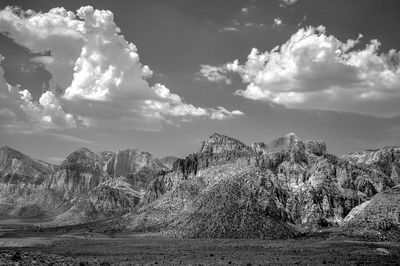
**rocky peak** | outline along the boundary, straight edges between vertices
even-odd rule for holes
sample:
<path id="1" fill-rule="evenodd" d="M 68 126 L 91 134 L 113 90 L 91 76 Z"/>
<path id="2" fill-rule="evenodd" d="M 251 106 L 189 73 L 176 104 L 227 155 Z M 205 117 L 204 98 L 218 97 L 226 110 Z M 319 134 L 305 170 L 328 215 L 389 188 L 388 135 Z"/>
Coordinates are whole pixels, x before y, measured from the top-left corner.
<path id="1" fill-rule="evenodd" d="M 112 158 L 115 154 L 114 152 L 108 151 L 100 151 L 102 152 L 98 152 L 97 155 L 103 162 L 106 162 Z"/>
<path id="2" fill-rule="evenodd" d="M 307 153 L 308 152 L 315 155 L 320 156 L 321 156 L 327 153 L 327 149 L 326 142 L 324 141 L 315 141 L 309 140 L 304 142 Z"/>
<path id="3" fill-rule="evenodd" d="M 126 176 L 130 174 L 134 174 L 141 170 L 141 169 L 146 168 L 151 170 L 158 171 L 166 168 L 161 161 L 153 157 L 151 153 L 141 151 L 137 149 L 125 149 L 117 152 L 113 158 L 108 161 L 106 167 L 108 173 L 112 176 L 117 177 L 122 176 Z"/>
<path id="4" fill-rule="evenodd" d="M 297 137 L 294 133 L 290 133 L 278 138 L 274 140 L 269 144 L 261 143 L 255 143 L 251 146 L 255 152 L 259 154 L 271 154 L 279 152 L 286 152 L 290 150 L 292 150 L 299 147 L 300 146 L 303 150 L 305 149 L 304 144 L 304 142 Z"/>
<path id="5" fill-rule="evenodd" d="M 60 167 L 65 167 L 73 165 L 79 165 L 86 166 L 99 164 L 101 160 L 100 159 L 98 155 L 87 148 L 79 148 L 78 150 L 74 151 L 70 154 L 67 157 L 61 164 Z"/>
<path id="6" fill-rule="evenodd" d="M 289 133 L 272 141 L 270 144 L 260 143 L 254 143 L 251 148 L 258 154 L 271 154 L 279 152 L 298 151 L 307 152 L 318 156 L 322 155 L 326 153 L 326 143 L 323 141 L 303 141 L 293 133 Z"/>
<path id="7" fill-rule="evenodd" d="M 0 169 L 3 173 L 11 173 L 23 175 L 28 176 L 35 176 L 38 174 L 47 174 L 51 172 L 55 166 L 51 164 L 38 160 L 33 159 L 26 155 L 16 150 L 6 146 L 0 148 Z"/>
<path id="8" fill-rule="evenodd" d="M 20 157 L 24 157 L 25 155 L 18 151 L 11 148 L 7 146 L 4 146 L 0 148 L 0 155 L 4 156 L 7 155 L 15 157 L 15 158 Z"/>
<path id="9" fill-rule="evenodd" d="M 378 149 L 373 149 L 363 151 L 355 152 L 343 156 L 343 158 L 357 164 L 362 164 L 370 166 L 375 166 L 388 176 L 392 178 L 396 183 L 400 182 L 400 146 L 392 146 L 390 147 L 386 147 Z"/>
<path id="10" fill-rule="evenodd" d="M 191 174 L 196 175 L 198 170 L 206 168 L 212 165 L 224 163 L 235 160 L 242 157 L 248 157 L 254 154 L 251 148 L 246 145 L 238 140 L 227 136 L 215 133 L 207 139 L 208 140 L 203 141 L 198 152 L 193 154 L 191 154 L 184 159 L 180 159 L 175 162 L 173 166 L 173 170 L 182 173 L 186 177 Z"/>
<path id="11" fill-rule="evenodd" d="M 227 136 L 218 134 L 219 133 L 215 133 L 209 137 L 206 141 L 203 141 L 199 151 L 198 154 L 207 153 L 216 154 L 224 152 L 235 151 L 249 152 L 251 149 L 246 145 L 238 140 L 235 139 Z"/>

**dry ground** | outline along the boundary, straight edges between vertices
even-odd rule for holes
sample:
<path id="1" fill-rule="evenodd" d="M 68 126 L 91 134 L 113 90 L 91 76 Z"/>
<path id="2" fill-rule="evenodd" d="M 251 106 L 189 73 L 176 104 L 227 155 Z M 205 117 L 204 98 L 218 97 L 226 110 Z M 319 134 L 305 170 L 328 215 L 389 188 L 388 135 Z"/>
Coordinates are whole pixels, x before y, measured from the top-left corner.
<path id="1" fill-rule="evenodd" d="M 157 265 L 265 265 L 294 264 L 315 265 L 328 264 L 351 265 L 363 265 L 367 264 L 376 265 L 400 265 L 400 243 L 387 243 L 365 242 L 345 240 L 331 241 L 316 237 L 298 240 L 265 240 L 243 239 L 177 239 L 141 234 L 121 234 L 111 237 L 100 234 L 70 234 L 31 232 L 27 224 L 15 219 L 12 223 L 0 222 L 0 265 Z"/>

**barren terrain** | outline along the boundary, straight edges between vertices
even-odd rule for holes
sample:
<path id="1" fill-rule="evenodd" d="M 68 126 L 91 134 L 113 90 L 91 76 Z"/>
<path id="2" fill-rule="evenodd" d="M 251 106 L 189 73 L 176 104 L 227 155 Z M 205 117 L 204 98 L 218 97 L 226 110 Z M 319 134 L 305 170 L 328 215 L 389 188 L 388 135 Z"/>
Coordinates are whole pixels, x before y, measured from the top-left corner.
<path id="1" fill-rule="evenodd" d="M 396 265 L 400 260 L 400 243 L 388 242 L 368 242 L 345 240 L 323 240 L 327 237 L 314 236 L 301 239 L 285 240 L 233 239 L 203 239 L 169 238 L 146 234 L 139 234 L 121 233 L 112 237 L 108 235 L 92 233 L 71 233 L 67 234 L 59 233 L 34 232 L 31 226 L 40 220 L 3 220 L 0 224 L 1 231 L 0 242 L 0 265 L 156 265 L 253 265 L 286 264 L 331 264 L 362 265 L 366 264 L 375 265 L 379 264 Z"/>

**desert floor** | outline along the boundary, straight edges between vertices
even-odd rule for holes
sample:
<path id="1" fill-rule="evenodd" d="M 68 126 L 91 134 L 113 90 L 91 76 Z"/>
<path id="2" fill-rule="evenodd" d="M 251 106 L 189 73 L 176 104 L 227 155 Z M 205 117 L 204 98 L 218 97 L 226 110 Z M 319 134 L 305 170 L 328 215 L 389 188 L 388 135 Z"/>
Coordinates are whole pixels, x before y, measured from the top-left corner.
<path id="1" fill-rule="evenodd" d="M 344 240 L 324 240 L 318 237 L 296 240 L 219 239 L 176 239 L 144 234 L 118 234 L 113 237 L 107 235 L 91 233 L 68 234 L 35 232 L 30 230 L 30 226 L 39 221 L 34 219 L 26 220 L 14 219 L 0 220 L 0 265 L 156 265 L 264 265 L 295 264 L 314 265 L 329 264 L 352 265 L 400 265 L 400 243 L 389 243 L 367 242 Z"/>

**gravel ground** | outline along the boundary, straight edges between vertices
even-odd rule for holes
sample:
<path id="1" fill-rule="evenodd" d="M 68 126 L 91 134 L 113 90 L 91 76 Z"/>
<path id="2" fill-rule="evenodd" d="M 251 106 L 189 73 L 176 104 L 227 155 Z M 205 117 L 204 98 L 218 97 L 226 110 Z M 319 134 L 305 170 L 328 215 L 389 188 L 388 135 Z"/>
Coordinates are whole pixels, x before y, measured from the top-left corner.
<path id="1" fill-rule="evenodd" d="M 158 265 L 269 265 L 290 264 L 313 265 L 329 264 L 350 265 L 398 265 L 400 258 L 400 243 L 379 243 L 341 240 L 337 241 L 328 241 L 316 239 L 288 240 L 222 239 L 177 239 L 146 235 L 130 235 L 122 234 L 112 238 L 97 234 L 46 235 L 45 237 L 53 241 L 45 241 L 41 244 L 36 242 L 32 247 L 30 237 L 20 238 L 15 238 L 13 247 L 0 247 L 0 265 Z M 0 242 L 7 240 L 0 237 Z"/>

